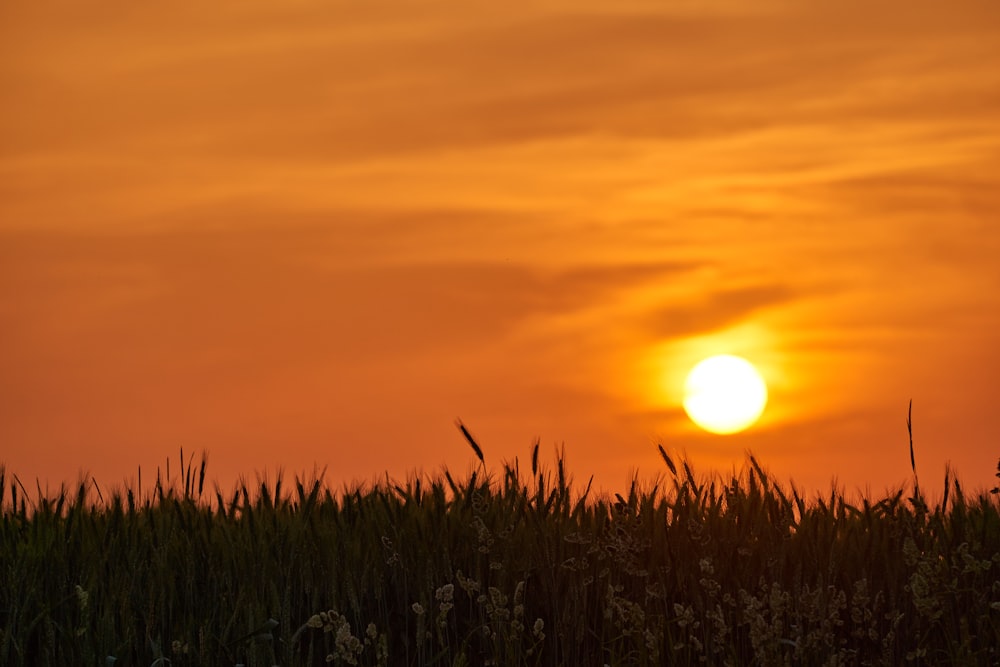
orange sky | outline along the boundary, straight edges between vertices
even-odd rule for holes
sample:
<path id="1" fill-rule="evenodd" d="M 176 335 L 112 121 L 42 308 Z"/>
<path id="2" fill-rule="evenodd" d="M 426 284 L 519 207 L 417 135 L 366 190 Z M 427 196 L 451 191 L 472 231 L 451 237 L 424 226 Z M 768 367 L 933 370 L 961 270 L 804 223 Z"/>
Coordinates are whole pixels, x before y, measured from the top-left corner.
<path id="1" fill-rule="evenodd" d="M 470 467 L 472 456 L 453 423 L 463 418 L 493 463 L 526 457 L 536 435 L 549 455 L 564 442 L 570 471 L 613 491 L 625 485 L 631 470 L 648 476 L 664 471 L 654 443 L 687 453 L 699 471 L 730 470 L 749 449 L 782 480 L 825 491 L 834 475 L 847 489 L 879 492 L 909 480 L 905 406 L 913 398 L 917 463 L 923 484 L 938 493 L 948 460 L 969 488 L 990 485 L 1000 449 L 1000 6 L 995 3 L 729 2 L 582 0 L 525 3 L 307 0 L 277 3 L 239 1 L 215 3 L 2 3 L 0 23 L 0 460 L 23 480 L 74 481 L 83 468 L 109 486 L 187 452 L 209 449 L 209 471 L 227 488 L 238 475 L 284 467 L 288 475 L 326 466 L 332 483 Z M 738 435 L 712 436 L 692 427 L 679 407 L 684 374 L 701 356 L 740 353 L 759 366 L 770 384 L 771 402 L 757 427 Z"/>

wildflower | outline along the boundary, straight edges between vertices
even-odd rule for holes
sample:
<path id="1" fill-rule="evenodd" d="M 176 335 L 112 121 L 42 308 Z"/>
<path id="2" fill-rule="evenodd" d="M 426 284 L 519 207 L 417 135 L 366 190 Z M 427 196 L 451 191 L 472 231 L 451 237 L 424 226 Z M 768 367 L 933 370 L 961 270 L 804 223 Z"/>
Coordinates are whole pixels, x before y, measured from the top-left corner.
<path id="1" fill-rule="evenodd" d="M 89 593 L 85 590 L 79 585 L 75 585 L 75 591 L 77 598 L 81 611 L 85 611 L 87 609 L 89 598 Z"/>
<path id="2" fill-rule="evenodd" d="M 419 616 L 424 614 L 425 610 L 419 602 L 416 602 L 411 605 L 411 610 Z"/>
<path id="3" fill-rule="evenodd" d="M 689 625 L 693 625 L 695 620 L 694 612 L 691 606 L 684 607 L 684 606 L 675 602 L 673 606 L 675 614 L 677 617 L 679 627 L 683 628 Z"/>
<path id="4" fill-rule="evenodd" d="M 326 612 L 320 612 L 319 616 L 321 621 L 324 633 L 328 633 L 334 631 L 334 624 L 338 622 L 339 615 L 336 611 L 332 609 Z"/>
<path id="5" fill-rule="evenodd" d="M 444 603 L 449 603 L 453 601 L 454 588 L 454 584 L 449 583 L 437 589 L 435 593 L 435 599 Z"/>
<path id="6" fill-rule="evenodd" d="M 645 644 L 648 652 L 653 656 L 658 656 L 658 640 L 655 634 L 648 629 L 645 632 Z"/>
<path id="7" fill-rule="evenodd" d="M 540 641 L 545 638 L 544 629 L 544 622 L 542 618 L 537 618 L 533 626 L 532 633 L 536 639 Z"/>
<path id="8" fill-rule="evenodd" d="M 456 577 L 458 580 L 460 586 L 465 592 L 471 596 L 473 593 L 477 593 L 481 590 L 481 586 L 480 582 L 465 577 L 461 570 L 456 571 Z"/>
<path id="9" fill-rule="evenodd" d="M 506 597 L 498 588 L 494 587 L 489 587 L 488 591 L 492 604 L 496 607 L 501 607 L 505 605 L 507 601 Z"/>

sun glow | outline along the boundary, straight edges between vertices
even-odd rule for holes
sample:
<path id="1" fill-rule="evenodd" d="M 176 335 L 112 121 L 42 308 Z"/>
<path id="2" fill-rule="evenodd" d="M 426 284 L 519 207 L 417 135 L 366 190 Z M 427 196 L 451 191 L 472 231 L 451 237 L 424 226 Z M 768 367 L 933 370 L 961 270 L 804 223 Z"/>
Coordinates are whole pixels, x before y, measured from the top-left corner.
<path id="1" fill-rule="evenodd" d="M 687 376 L 685 387 L 684 408 L 691 420 L 704 430 L 719 434 L 731 434 L 746 429 L 759 419 L 767 403 L 767 387 L 761 375 L 751 363 L 740 357 L 729 355 L 718 355 L 706 359 L 696 365 Z"/>

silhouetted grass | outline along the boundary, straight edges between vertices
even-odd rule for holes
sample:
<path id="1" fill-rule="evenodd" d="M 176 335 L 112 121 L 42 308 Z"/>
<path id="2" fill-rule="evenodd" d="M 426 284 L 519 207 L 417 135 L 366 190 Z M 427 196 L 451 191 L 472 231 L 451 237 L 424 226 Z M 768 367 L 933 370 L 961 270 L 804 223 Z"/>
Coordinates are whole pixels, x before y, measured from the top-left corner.
<path id="1" fill-rule="evenodd" d="M 157 478 L 150 496 L 133 487 L 105 494 L 92 480 L 49 496 L 27 493 L 20 480 L 0 471 L 0 665 L 322 665 L 658 665 L 665 664 L 794 665 L 997 664 L 1000 627 L 1000 505 L 988 491 L 969 498 L 949 470 L 945 475 L 946 496 L 932 509 L 917 486 L 850 504 L 837 492 L 809 498 L 774 481 L 754 457 L 733 477 L 698 477 L 687 461 L 675 461 L 660 447 L 668 473 L 647 487 L 634 480 L 626 492 L 603 498 L 576 492 L 559 456 L 554 473 L 539 465 L 537 441 L 532 450 L 530 474 L 521 472 L 517 461 L 490 477 L 482 466 L 460 481 L 451 474 L 333 490 L 319 479 L 296 478 L 289 489 L 280 477 L 204 494 L 205 463 L 181 456 L 180 477 Z M 481 464 L 483 452 L 464 425 L 459 426 Z"/>

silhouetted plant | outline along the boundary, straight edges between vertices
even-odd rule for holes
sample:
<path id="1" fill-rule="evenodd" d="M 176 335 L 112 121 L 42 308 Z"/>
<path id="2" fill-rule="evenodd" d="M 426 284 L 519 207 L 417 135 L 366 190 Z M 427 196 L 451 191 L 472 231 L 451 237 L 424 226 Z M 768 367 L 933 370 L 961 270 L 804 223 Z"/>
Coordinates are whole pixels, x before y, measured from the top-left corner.
<path id="1" fill-rule="evenodd" d="M 419 665 L 904 664 L 997 664 L 1000 641 L 1000 503 L 987 491 L 969 498 L 951 469 L 946 470 L 943 501 L 932 509 L 917 488 L 909 417 L 914 490 L 908 504 L 902 489 L 852 504 L 837 490 L 810 498 L 775 481 L 753 455 L 739 474 L 705 478 L 658 446 L 668 473 L 645 486 L 636 479 L 621 494 L 591 496 L 590 484 L 577 491 L 560 452 L 552 470 L 539 461 L 537 440 L 531 448 L 531 476 L 523 479 L 516 461 L 489 475 L 481 448 L 461 422 L 459 428 L 475 453 L 478 467 L 463 480 L 444 469 L 442 475 L 332 489 L 318 476 L 283 487 L 281 475 L 204 497 L 205 462 L 181 455 L 180 477 L 158 474 L 151 495 L 138 486 L 104 494 L 92 479 L 51 496 L 30 494 L 0 466 L 0 665 L 78 665 Z"/>

